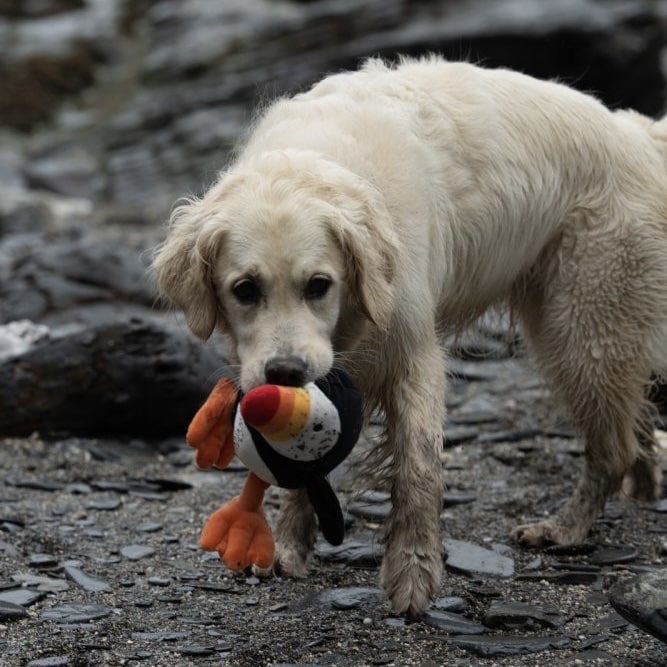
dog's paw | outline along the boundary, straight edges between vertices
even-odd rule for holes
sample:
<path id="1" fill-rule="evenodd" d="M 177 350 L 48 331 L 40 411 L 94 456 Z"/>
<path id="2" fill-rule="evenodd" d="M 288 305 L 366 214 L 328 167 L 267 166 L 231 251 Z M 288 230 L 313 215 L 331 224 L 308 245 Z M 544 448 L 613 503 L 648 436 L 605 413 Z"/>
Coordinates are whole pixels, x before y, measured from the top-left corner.
<path id="1" fill-rule="evenodd" d="M 392 549 L 387 545 L 381 568 L 381 578 L 386 594 L 390 601 L 394 612 L 411 616 L 416 616 L 422 612 L 436 595 L 440 588 L 443 565 L 441 552 L 430 555 L 416 553 L 413 549 Z"/>
<path id="2" fill-rule="evenodd" d="M 638 459 L 623 480 L 622 493 L 629 497 L 642 502 L 651 502 L 660 499 L 662 487 L 662 474 L 661 467 L 654 461 Z"/>
<path id="3" fill-rule="evenodd" d="M 566 527 L 554 519 L 549 519 L 538 523 L 521 525 L 516 527 L 511 534 L 512 538 L 522 545 L 537 548 L 542 548 L 552 545 L 568 545 L 581 543 L 586 537 L 588 530 L 576 525 L 574 526 Z"/>
<path id="4" fill-rule="evenodd" d="M 287 577 L 300 578 L 306 577 L 308 572 L 307 565 L 307 554 L 293 546 L 278 543 L 276 546 L 276 552 L 274 560 L 273 570 L 275 574 Z"/>
<path id="5" fill-rule="evenodd" d="M 306 556 L 301 554 L 298 549 L 277 543 L 273 564 L 268 567 L 260 567 L 256 565 L 251 566 L 253 574 L 259 578 L 270 578 L 274 576 L 282 576 L 294 578 L 302 578 L 306 577 L 308 572 Z"/>

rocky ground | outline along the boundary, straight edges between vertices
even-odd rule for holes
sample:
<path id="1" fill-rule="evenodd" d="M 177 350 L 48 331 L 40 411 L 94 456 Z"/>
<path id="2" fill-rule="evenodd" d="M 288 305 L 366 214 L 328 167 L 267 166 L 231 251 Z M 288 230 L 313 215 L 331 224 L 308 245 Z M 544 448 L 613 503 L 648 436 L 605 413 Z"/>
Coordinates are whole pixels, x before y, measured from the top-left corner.
<path id="1" fill-rule="evenodd" d="M 582 448 L 548 407 L 548 395 L 523 360 L 454 361 L 447 446 L 442 455 L 447 487 L 442 518 L 448 559 L 439 597 L 421 618 L 410 621 L 392 614 L 379 588 L 378 567 L 382 551 L 379 527 L 387 508 L 383 493 L 357 493 L 348 469 L 335 474 L 349 523 L 343 547 L 333 548 L 320 540 L 307 579 L 260 579 L 227 571 L 216 556 L 197 549 L 198 534 L 208 514 L 239 490 L 246 473 L 235 464 L 226 472 L 201 472 L 192 467 L 192 453 L 179 437 L 157 441 L 79 438 L 45 441 L 38 436 L 3 440 L 0 452 L 0 651 L 7 666 L 151 664 L 173 666 L 214 663 L 253 667 L 260 665 L 554 665 L 595 664 L 653 666 L 667 661 L 667 646 L 621 618 L 609 603 L 610 588 L 637 575 L 662 568 L 667 557 L 667 504 L 640 505 L 620 499 L 609 502 L 586 544 L 570 549 L 553 548 L 541 553 L 516 547 L 507 535 L 514 524 L 553 511 L 572 487 Z M 269 495 L 269 518 L 274 518 L 278 494 Z M 359 456 L 366 445 L 362 440 L 353 456 Z"/>
<path id="2" fill-rule="evenodd" d="M 163 238 L 166 212 L 179 195 L 201 191 L 220 169 L 258 102 L 311 83 L 324 72 L 354 66 L 364 56 L 433 51 L 562 80 L 597 94 L 612 107 L 626 106 L 654 116 L 664 110 L 667 0 L 464 0 L 230 0 L 214 3 L 168 0 L 4 0 L 0 12 L 0 202 L 0 663 L 9 667 L 103 664 L 355 665 L 509 665 L 576 664 L 655 665 L 667 662 L 666 645 L 616 614 L 630 600 L 633 613 L 665 638 L 667 505 L 610 501 L 585 546 L 540 552 L 518 549 L 507 537 L 514 524 L 552 512 L 572 489 L 582 450 L 500 320 L 486 323 L 455 350 L 451 366 L 450 419 L 442 462 L 448 486 L 442 518 L 448 570 L 438 598 L 422 618 L 409 621 L 392 615 L 379 589 L 380 525 L 387 510 L 386 496 L 377 490 L 362 494 L 353 481 L 354 459 L 335 475 L 348 518 L 348 535 L 342 549 L 319 543 L 307 580 L 259 579 L 227 573 L 216 558 L 197 549 L 198 534 L 209 513 L 239 490 L 245 474 L 238 465 L 223 473 L 197 472 L 182 437 L 189 419 L 226 366 L 224 344 L 194 341 L 178 316 L 162 312 L 148 274 L 152 248 Z M 279 499 L 268 499 L 272 519 Z M 361 456 L 368 443 L 363 440 L 353 456 Z"/>

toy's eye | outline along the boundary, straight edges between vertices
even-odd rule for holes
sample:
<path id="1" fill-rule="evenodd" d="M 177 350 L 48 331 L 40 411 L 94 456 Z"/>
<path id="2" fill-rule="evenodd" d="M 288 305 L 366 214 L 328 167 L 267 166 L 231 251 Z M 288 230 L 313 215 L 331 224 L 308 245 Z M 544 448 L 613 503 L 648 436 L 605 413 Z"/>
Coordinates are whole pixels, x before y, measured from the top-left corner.
<path id="1" fill-rule="evenodd" d="M 243 305 L 252 305 L 258 303 L 261 298 L 261 290 L 258 284 L 255 280 L 248 278 L 243 278 L 235 283 L 232 287 L 232 293 L 239 303 Z"/>
<path id="2" fill-rule="evenodd" d="M 307 300 L 317 300 L 323 298 L 329 290 L 332 284 L 331 279 L 325 276 L 317 275 L 310 278 L 305 288 L 304 295 Z"/>

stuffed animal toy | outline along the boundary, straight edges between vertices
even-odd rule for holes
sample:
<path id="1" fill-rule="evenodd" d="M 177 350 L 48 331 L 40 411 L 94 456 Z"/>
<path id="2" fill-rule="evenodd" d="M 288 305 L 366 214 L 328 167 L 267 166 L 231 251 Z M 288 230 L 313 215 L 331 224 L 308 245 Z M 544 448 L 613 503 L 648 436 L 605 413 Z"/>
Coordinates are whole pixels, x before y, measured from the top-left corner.
<path id="1" fill-rule="evenodd" d="M 339 501 L 325 477 L 350 453 L 360 434 L 362 423 L 361 395 L 349 376 L 339 369 L 332 369 L 324 379 L 299 387 L 266 384 L 255 388 L 241 396 L 232 380 L 224 378 L 219 381 L 190 424 L 186 437 L 188 444 L 196 449 L 196 462 L 200 468 L 226 468 L 235 454 L 251 470 L 241 493 L 219 509 L 208 519 L 201 534 L 200 545 L 204 550 L 217 551 L 229 569 L 240 570 L 254 564 L 265 569 L 272 564 L 275 548 L 272 534 L 265 517 L 262 505 L 265 491 L 271 485 L 292 489 L 305 488 L 315 511 L 324 537 L 332 544 L 341 544 L 344 533 L 344 521 Z"/>

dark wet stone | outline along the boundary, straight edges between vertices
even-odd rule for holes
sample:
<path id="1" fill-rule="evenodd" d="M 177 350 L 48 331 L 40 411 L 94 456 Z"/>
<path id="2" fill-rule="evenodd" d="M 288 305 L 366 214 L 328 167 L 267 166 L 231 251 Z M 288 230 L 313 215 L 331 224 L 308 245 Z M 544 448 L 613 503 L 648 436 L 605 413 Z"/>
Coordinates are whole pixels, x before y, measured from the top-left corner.
<path id="1" fill-rule="evenodd" d="M 154 632 L 132 632 L 131 636 L 133 640 L 144 640 L 162 642 L 180 641 L 188 638 L 189 634 L 190 633 L 178 631 L 158 631 Z"/>
<path id="2" fill-rule="evenodd" d="M 443 508 L 447 508 L 460 505 L 469 504 L 477 500 L 477 495 L 469 493 L 455 492 L 445 492 L 443 496 Z"/>
<path id="3" fill-rule="evenodd" d="M 61 624 L 65 623 L 70 624 L 86 623 L 109 616 L 112 611 L 110 607 L 100 604 L 74 603 L 67 603 L 45 610 L 42 614 L 43 619 Z"/>
<path id="4" fill-rule="evenodd" d="M 144 500 L 163 502 L 170 499 L 170 495 L 167 493 L 150 489 L 146 487 L 143 488 L 139 487 L 130 487 L 128 492 L 130 496 L 142 498 Z"/>
<path id="5" fill-rule="evenodd" d="M 479 435 L 479 429 L 472 427 L 459 426 L 461 427 L 447 427 L 444 432 L 444 447 L 447 448 L 475 440 Z"/>
<path id="6" fill-rule="evenodd" d="M 451 634 L 474 635 L 486 633 L 486 628 L 481 624 L 466 618 L 462 615 L 437 609 L 432 609 L 426 611 L 421 614 L 420 618 L 425 624 Z"/>
<path id="7" fill-rule="evenodd" d="M 360 587 L 344 588 L 332 589 L 311 593 L 296 601 L 289 604 L 287 609 L 288 613 L 300 613 L 314 608 L 327 609 L 341 609 L 376 608 L 384 602 L 384 593 L 380 588 Z"/>
<path id="8" fill-rule="evenodd" d="M 335 562 L 343 562 L 355 566 L 376 566 L 381 562 L 384 550 L 378 539 L 376 542 L 365 542 L 354 540 L 345 540 L 341 546 L 334 546 L 327 543 L 318 543 L 316 550 L 318 556 L 324 560 Z"/>
<path id="9" fill-rule="evenodd" d="M 91 481 L 90 484 L 92 488 L 102 491 L 114 491 L 120 493 L 127 493 L 129 489 L 129 483 L 126 481 L 121 481 L 100 479 Z"/>
<path id="10" fill-rule="evenodd" d="M 23 606 L 12 602 L 9 602 L 0 598 L 0 620 L 15 620 L 27 616 L 27 612 Z"/>
<path id="11" fill-rule="evenodd" d="M 75 483 L 67 484 L 65 488 L 67 492 L 71 493 L 73 495 L 86 495 L 90 493 L 92 489 L 88 484 L 80 482 Z"/>
<path id="12" fill-rule="evenodd" d="M 609 595 L 609 600 L 618 613 L 633 624 L 667 643 L 667 568 L 653 572 L 642 574 L 613 587 Z"/>
<path id="13" fill-rule="evenodd" d="M 469 592 L 476 597 L 484 599 L 497 598 L 501 597 L 502 591 L 496 587 L 488 584 L 472 583 L 467 586 L 468 593 Z"/>
<path id="14" fill-rule="evenodd" d="M 67 576 L 79 586 L 85 590 L 92 592 L 97 592 L 107 590 L 112 587 L 108 582 L 88 574 L 80 569 L 78 561 L 68 561 L 62 565 Z"/>
<path id="15" fill-rule="evenodd" d="M 433 601 L 432 606 L 435 609 L 456 613 L 463 613 L 468 609 L 468 605 L 465 599 L 457 596 L 447 596 L 438 598 Z"/>
<path id="16" fill-rule="evenodd" d="M 390 502 L 380 503 L 382 504 L 374 503 L 353 502 L 348 508 L 348 512 L 352 515 L 368 520 L 375 521 L 382 521 L 388 517 L 392 506 Z"/>
<path id="17" fill-rule="evenodd" d="M 159 489 L 166 491 L 172 491 L 187 490 L 193 488 L 192 484 L 186 481 L 172 478 L 154 477 L 147 477 L 143 479 L 145 483 Z"/>
<path id="18" fill-rule="evenodd" d="M 27 478 L 17 478 L 9 477 L 4 479 L 7 485 L 22 488 L 44 491 L 58 491 L 65 488 L 65 484 L 59 482 Z"/>
<path id="19" fill-rule="evenodd" d="M 8 542 L 0 540 L 0 553 L 4 553 L 8 557 L 16 557 L 20 555 L 19 550 L 12 544 Z M 0 530 L 4 530 L 5 521 L 0 517 Z"/>
<path id="20" fill-rule="evenodd" d="M 554 608 L 519 602 L 507 602 L 496 600 L 491 603 L 483 619 L 486 626 L 494 628 L 517 628 L 539 626 L 556 629 L 564 625 L 568 618 L 562 615 Z"/>
<path id="21" fill-rule="evenodd" d="M 446 565 L 452 569 L 470 574 L 481 574 L 498 577 L 511 577 L 514 573 L 514 561 L 510 558 L 474 544 L 449 538 L 443 539 L 443 545 L 447 554 Z"/>
<path id="22" fill-rule="evenodd" d="M 44 597 L 44 592 L 36 591 L 26 588 L 16 588 L 14 589 L 0 591 L 0 601 L 22 606 L 25 607 L 30 605 L 40 600 Z"/>
<path id="23" fill-rule="evenodd" d="M 163 524 L 156 522 L 145 522 L 137 525 L 137 530 L 141 532 L 151 533 L 158 532 L 163 528 Z"/>
<path id="24" fill-rule="evenodd" d="M 121 548 L 120 552 L 122 556 L 130 560 L 138 560 L 152 555 L 156 552 L 154 548 L 144 545 L 129 545 Z"/>
<path id="25" fill-rule="evenodd" d="M 479 442 L 488 443 L 498 443 L 503 442 L 510 443 L 519 442 L 523 440 L 530 440 L 543 434 L 542 429 L 536 429 L 510 430 L 494 431 L 481 434 L 480 433 Z"/>
<path id="26" fill-rule="evenodd" d="M 573 556 L 588 555 L 594 552 L 597 548 L 595 544 L 591 543 L 579 543 L 581 544 L 565 545 L 552 545 L 545 548 L 544 552 L 551 555 L 558 556 Z"/>
<path id="27" fill-rule="evenodd" d="M 61 655 L 59 656 L 51 656 L 32 660 L 27 663 L 27 667 L 63 667 L 76 664 L 73 657 L 66 655 Z"/>
<path id="28" fill-rule="evenodd" d="M 112 511 L 118 509 L 121 505 L 121 500 L 117 497 L 113 497 L 109 498 L 103 498 L 91 499 L 86 505 L 86 509 L 90 510 L 107 511 Z"/>
<path id="29" fill-rule="evenodd" d="M 655 503 L 651 508 L 653 511 L 661 513 L 667 513 L 667 498 L 665 498 Z"/>
<path id="30" fill-rule="evenodd" d="M 58 562 L 57 558 L 50 554 L 40 553 L 36 553 L 29 556 L 29 564 L 33 567 L 38 568 L 42 568 L 46 569 L 53 568 L 57 566 Z"/>
<path id="31" fill-rule="evenodd" d="M 559 649 L 568 646 L 572 641 L 566 636 L 528 637 L 517 637 L 489 636 L 454 636 L 448 637 L 448 641 L 460 648 L 466 649 L 477 655 L 486 657 L 497 656 L 513 656 L 537 653 L 551 649 Z"/>
<path id="32" fill-rule="evenodd" d="M 146 580 L 149 585 L 153 586 L 162 587 L 166 587 L 170 585 L 171 581 L 169 578 L 162 577 L 156 576 L 151 576 Z"/>
<path id="33" fill-rule="evenodd" d="M 517 580 L 534 581 L 544 580 L 551 583 L 567 585 L 590 585 L 598 581 L 600 575 L 596 572 L 565 570 L 566 571 L 550 572 L 522 573 L 516 576 Z"/>
<path id="34" fill-rule="evenodd" d="M 211 645 L 191 644 L 193 645 L 178 646 L 173 648 L 173 651 L 182 655 L 186 655 L 200 657 L 210 656 L 216 653 L 216 649 L 215 645 Z"/>
<path id="35" fill-rule="evenodd" d="M 58 593 L 69 590 L 70 586 L 64 579 L 44 576 L 38 576 L 26 574 L 17 574 L 12 576 L 12 579 L 33 589 L 43 592 L 54 593 Z"/>
<path id="36" fill-rule="evenodd" d="M 591 556 L 591 561 L 599 565 L 605 566 L 617 564 L 629 563 L 636 559 L 639 555 L 638 551 L 633 547 L 628 545 L 610 545 L 597 548 Z"/>
<path id="37" fill-rule="evenodd" d="M 561 570 L 581 572 L 589 572 L 596 573 L 601 571 L 601 566 L 589 563 L 580 563 L 574 562 L 567 560 L 569 561 L 556 561 L 552 563 L 551 567 L 556 570 Z"/>

